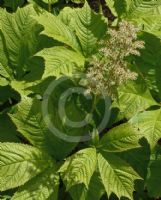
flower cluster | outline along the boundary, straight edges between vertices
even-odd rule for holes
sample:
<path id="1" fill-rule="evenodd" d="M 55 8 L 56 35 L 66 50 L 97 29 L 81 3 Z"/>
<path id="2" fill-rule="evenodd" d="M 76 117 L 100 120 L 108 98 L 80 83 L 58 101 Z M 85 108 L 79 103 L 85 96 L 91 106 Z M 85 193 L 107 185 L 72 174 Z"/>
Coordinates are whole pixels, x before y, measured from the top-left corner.
<path id="1" fill-rule="evenodd" d="M 101 59 L 97 57 L 94 57 L 91 63 L 91 67 L 87 70 L 88 92 L 92 92 L 97 95 L 100 95 L 102 92 L 114 98 L 117 96 L 117 88 L 121 85 L 129 80 L 135 80 L 137 77 L 137 73 L 130 71 L 127 60 L 125 58 L 131 55 L 135 55 L 139 56 L 140 54 L 138 50 L 144 48 L 144 41 L 137 41 L 137 30 L 135 26 L 126 21 L 122 21 L 119 25 L 118 30 L 112 29 L 108 29 L 109 40 L 101 42 L 102 47 L 99 51 L 101 55 Z"/>

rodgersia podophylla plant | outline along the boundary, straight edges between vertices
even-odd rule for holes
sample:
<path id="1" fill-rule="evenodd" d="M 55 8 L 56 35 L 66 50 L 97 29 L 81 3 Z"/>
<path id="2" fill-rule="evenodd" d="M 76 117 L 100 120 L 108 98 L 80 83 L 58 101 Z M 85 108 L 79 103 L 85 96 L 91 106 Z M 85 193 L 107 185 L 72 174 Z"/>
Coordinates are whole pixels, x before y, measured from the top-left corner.
<path id="1" fill-rule="evenodd" d="M 137 73 L 130 71 L 128 62 L 125 58 L 131 55 L 135 55 L 140 56 L 139 48 L 140 49 L 144 48 L 144 42 L 137 39 L 137 30 L 134 25 L 126 21 L 119 22 L 118 30 L 110 28 L 107 33 L 109 35 L 109 39 L 105 41 L 101 41 L 101 45 L 104 46 L 98 51 L 101 55 L 101 59 L 94 57 L 91 63 L 91 67 L 89 68 L 87 72 L 88 88 L 87 92 L 92 92 L 97 95 L 100 95 L 102 92 L 114 98 L 117 96 L 117 88 L 121 85 L 129 80 L 135 80 L 137 77 Z"/>
<path id="2" fill-rule="evenodd" d="M 94 12 L 86 1 L 79 0 L 70 2 L 66 8 L 65 1 L 46 0 L 14 1 L 5 0 L 0 2 L 0 200 L 61 200 L 65 199 L 76 200 L 116 200 L 161 199 L 161 193 L 161 88 L 161 23 L 160 2 L 152 0 L 96 1 L 103 4 L 99 14 Z M 124 19 L 117 27 L 110 28 L 103 13 L 108 16 L 111 21 L 115 18 L 119 22 Z M 136 66 L 137 71 L 145 81 L 126 81 L 137 79 L 137 74 L 131 71 Z M 139 27 L 145 29 L 137 34 L 137 29 L 130 23 L 126 22 L 130 18 Z M 139 50 L 144 47 L 144 40 L 146 45 L 140 56 Z M 143 41 L 139 41 L 136 36 L 140 34 Z M 83 96 L 84 91 L 91 93 Z M 124 83 L 124 87 L 118 87 Z"/>

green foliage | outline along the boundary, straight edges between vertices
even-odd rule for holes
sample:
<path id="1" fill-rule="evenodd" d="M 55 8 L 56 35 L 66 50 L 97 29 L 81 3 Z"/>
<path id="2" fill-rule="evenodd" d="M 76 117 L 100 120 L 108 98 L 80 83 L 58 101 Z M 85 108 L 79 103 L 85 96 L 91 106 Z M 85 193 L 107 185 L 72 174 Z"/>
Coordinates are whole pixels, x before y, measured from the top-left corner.
<path id="1" fill-rule="evenodd" d="M 160 0 L 105 0 L 109 9 L 107 13 L 103 10 L 104 6 L 99 4 L 100 9 L 98 14 L 91 8 L 87 1 L 65 1 L 31 0 L 27 2 L 22 0 L 4 0 L 1 4 L 0 13 L 0 140 L 0 199 L 27 200 L 59 200 L 68 199 L 78 200 L 147 199 L 161 197 L 161 178 L 160 174 L 161 160 L 161 150 L 160 146 L 161 132 L 161 81 L 160 77 L 161 49 L 161 4 Z M 119 21 L 129 21 L 123 24 L 133 23 L 138 30 L 137 38 L 134 26 L 130 28 L 132 36 L 122 37 L 125 41 L 116 44 L 116 53 L 122 51 L 122 44 L 129 44 L 128 37 L 144 41 L 145 49 L 126 55 L 123 59 L 127 64 L 127 72 L 132 71 L 138 74 L 137 80 L 120 85 L 116 88 L 118 95 L 115 99 L 108 98 L 102 93 L 103 87 L 98 95 L 94 94 L 92 89 L 88 94 L 87 71 L 99 63 L 100 68 L 95 67 L 98 78 L 102 75 L 100 69 L 106 66 L 105 71 L 111 63 L 114 70 L 120 64 L 117 59 L 118 55 L 111 58 L 109 51 L 110 47 L 106 45 L 111 37 L 117 33 Z M 135 43 L 135 48 L 129 47 L 129 51 L 138 49 L 139 43 Z M 116 82 L 121 72 L 119 68 L 115 76 Z M 102 13 L 107 14 L 109 19 L 105 18 Z M 102 59 L 102 49 L 106 50 Z M 126 26 L 121 33 L 125 34 Z M 91 86 L 98 86 L 98 82 Z M 110 35 L 106 34 L 109 29 Z M 68 7 L 63 7 L 68 3 Z M 111 81 L 111 90 L 113 89 Z M 113 58 L 115 62 L 111 62 Z"/>
<path id="2" fill-rule="evenodd" d="M 75 185 L 69 189 L 69 192 L 72 197 L 72 199 L 76 200 L 78 199 L 83 200 L 87 199 L 91 200 L 95 200 L 100 199 L 105 192 L 104 188 L 102 183 L 98 172 L 94 172 L 94 173 L 91 178 L 90 181 L 88 189 L 83 184 L 79 184 Z"/>
<path id="3" fill-rule="evenodd" d="M 12 11 L 16 11 L 16 9 L 24 4 L 25 0 L 17 0 L 11 1 L 13 0 L 4 0 L 4 6 L 8 7 L 12 9 Z"/>
<path id="4" fill-rule="evenodd" d="M 112 129 L 102 138 L 100 144 L 102 149 L 103 147 L 104 151 L 111 152 L 116 152 L 127 151 L 127 150 L 135 148 L 140 146 L 138 142 L 139 138 L 141 138 L 141 135 L 137 129 L 133 127 L 128 123 L 124 123 L 126 124 L 122 124 Z"/>
<path id="5" fill-rule="evenodd" d="M 18 138 L 19 135 L 17 131 L 16 132 L 16 128 L 12 123 L 9 117 L 5 114 L 1 114 L 0 117 L 0 142 L 20 142 L 20 140 Z"/>
<path id="6" fill-rule="evenodd" d="M 76 145 L 76 143 L 70 143 L 62 140 L 56 135 L 58 134 L 54 128 L 55 134 L 48 129 L 48 123 L 44 119 L 41 108 L 41 101 L 37 99 L 33 99 L 29 97 L 24 97 L 21 101 L 15 108 L 15 112 L 9 115 L 12 120 L 17 127 L 18 131 L 34 145 L 39 148 L 43 149 L 54 155 L 57 159 L 61 159 L 72 151 L 72 150 Z M 76 128 L 68 128 L 68 126 L 64 124 L 62 120 L 59 115 L 58 104 L 59 103 L 57 100 L 62 97 L 60 95 L 69 87 L 73 85 L 71 83 L 65 82 L 54 91 L 49 102 L 49 116 L 51 116 L 51 120 L 55 126 L 56 129 L 65 134 L 68 135 L 78 136 L 83 134 L 85 129 L 83 130 Z M 72 111 L 72 116 L 70 117 L 74 117 L 74 120 L 79 120 L 83 117 L 83 113 L 75 103 L 74 105 L 74 98 L 66 104 L 66 110 Z M 45 86 L 50 83 L 48 82 L 43 86 L 41 85 L 40 90 L 38 87 L 35 91 L 44 93 L 42 87 L 47 87 Z M 63 146 L 64 148 L 60 151 L 56 151 Z"/>
<path id="7" fill-rule="evenodd" d="M 152 155 L 151 156 L 151 161 L 149 165 L 149 172 L 147 180 L 147 185 L 149 192 L 150 196 L 154 196 L 159 197 L 161 194 L 161 188 L 159 184 L 156 183 L 159 181 L 160 181 L 160 173 L 157 172 L 159 172 L 159 168 L 161 165 L 161 149 L 159 145 L 159 147 L 157 146 L 154 151 Z"/>
<path id="8" fill-rule="evenodd" d="M 124 127 L 122 124 L 122 129 L 129 127 L 128 132 L 123 133 L 119 131 L 121 127 L 117 127 L 113 130 L 104 136 L 100 143 L 98 150 L 97 156 L 94 148 L 92 149 L 85 149 L 80 151 L 65 161 L 65 163 L 60 170 L 63 179 L 68 190 L 71 186 L 76 185 L 83 183 L 86 188 L 90 190 L 90 180 L 95 170 L 97 171 L 96 163 L 98 163 L 98 169 L 104 186 L 108 196 L 110 196 L 113 191 L 119 198 L 123 196 L 131 198 L 132 197 L 132 193 L 134 189 L 134 180 L 140 178 L 134 170 L 130 166 L 130 165 L 116 155 L 115 152 L 119 152 L 124 151 L 128 149 L 136 148 L 140 145 L 136 143 L 132 146 L 130 141 L 139 141 L 136 139 L 134 139 L 136 132 L 131 133 L 132 127 L 130 131 L 130 125 L 124 123 Z M 125 145 L 123 146 L 120 145 Z"/>
<path id="9" fill-rule="evenodd" d="M 74 185 L 78 184 L 82 184 L 83 183 L 87 189 L 89 184 L 92 176 L 96 167 L 96 150 L 93 148 L 87 148 L 89 149 L 84 149 L 78 152 L 70 158 L 67 159 L 64 164 L 59 170 L 62 175 L 63 179 L 66 184 L 66 188 L 69 189 Z"/>
<path id="10" fill-rule="evenodd" d="M 160 75 L 159 77 L 160 71 L 160 53 L 161 46 L 160 39 L 155 36 L 155 35 L 144 32 L 144 33 L 141 34 L 141 39 L 142 37 L 145 42 L 145 47 L 146 47 L 143 51 L 142 49 L 141 57 L 137 58 L 136 60 L 136 64 L 140 70 L 141 71 L 141 75 L 145 81 L 149 89 L 156 92 L 159 97 L 160 97 L 161 92 Z"/>
<path id="11" fill-rule="evenodd" d="M 132 83 L 128 83 L 130 84 L 125 85 L 119 89 L 119 101 L 116 103 L 119 105 L 117 105 L 124 116 L 128 119 L 129 119 L 137 113 L 145 110 L 151 106 L 157 105 L 157 103 L 152 97 L 149 90 L 147 88 L 144 84 L 138 83 L 139 84 Z"/>
<path id="12" fill-rule="evenodd" d="M 161 129 L 160 125 L 161 115 L 161 110 L 159 109 L 151 111 L 146 111 L 135 116 L 130 120 L 132 124 L 134 124 L 141 132 L 148 141 L 152 149 L 154 148 L 157 142 L 161 137 L 161 133 L 160 129 Z"/>
<path id="13" fill-rule="evenodd" d="M 42 200 L 47 199 L 56 200 L 58 195 L 59 182 L 59 178 L 58 174 L 54 170 L 54 165 L 53 167 L 46 170 L 32 179 L 32 180 L 28 182 L 24 185 L 14 194 L 13 199 L 16 200 L 16 199 L 18 200 L 23 199 L 21 200 L 30 199 L 38 199 Z"/>
<path id="14" fill-rule="evenodd" d="M 97 46 L 96 47 L 97 40 L 101 38 L 105 31 L 107 27 L 106 26 L 106 22 L 104 18 L 103 20 L 103 17 L 97 14 L 96 14 L 92 11 L 87 3 L 85 3 L 83 8 L 81 9 L 76 9 L 72 16 L 74 19 L 75 20 L 71 20 L 73 27 L 81 45 L 81 48 L 83 52 L 83 54 L 87 57 L 92 54 L 95 50 Z M 97 30 L 96 28 L 97 26 Z"/>
<path id="15" fill-rule="evenodd" d="M 29 180 L 44 170 L 49 166 L 52 161 L 50 157 L 46 154 L 33 147 L 26 145 L 22 144 L 10 143 L 1 143 L 0 146 L 0 161 L 1 159 L 0 168 L 1 174 L 0 187 L 0 191 L 2 191 L 10 189 L 22 185 Z"/>
<path id="16" fill-rule="evenodd" d="M 123 196 L 128 198 L 131 199 L 132 199 L 132 194 L 134 190 L 134 180 L 138 179 L 139 177 L 135 171 L 129 166 L 129 164 L 122 160 L 118 157 L 111 153 L 112 154 L 107 153 L 103 154 L 98 154 L 98 165 L 102 180 L 108 196 L 109 196 L 113 193 L 115 193 L 119 198 Z"/>
<path id="17" fill-rule="evenodd" d="M 43 78 L 45 78 L 49 76 L 54 76 L 58 77 L 64 74 L 65 75 L 71 76 L 74 72 L 75 73 L 80 70 L 81 71 L 84 66 L 85 59 L 84 58 L 81 54 L 75 52 L 75 51 L 64 48 L 66 47 L 56 47 L 44 49 L 36 54 L 38 55 L 36 56 L 40 56 L 44 58 L 45 60 L 45 65 L 46 67 L 43 76 Z M 62 56 L 63 54 L 63 58 Z"/>
<path id="18" fill-rule="evenodd" d="M 12 65 L 10 67 L 15 70 L 15 76 L 18 78 L 22 76 L 24 72 L 28 69 L 27 64 L 28 58 L 35 53 L 35 48 L 36 48 L 35 44 L 36 40 L 36 36 L 35 34 L 37 30 L 37 28 L 35 25 L 35 21 L 30 16 L 35 14 L 35 12 L 31 6 L 24 8 L 20 9 L 15 13 L 17 14 L 10 14 L 6 12 L 3 13 L 2 18 L 2 23 L 1 28 L 4 38 L 3 43 L 4 47 L 6 50 L 6 56 L 8 59 L 8 65 Z M 7 68 L 7 65 L 3 67 Z"/>

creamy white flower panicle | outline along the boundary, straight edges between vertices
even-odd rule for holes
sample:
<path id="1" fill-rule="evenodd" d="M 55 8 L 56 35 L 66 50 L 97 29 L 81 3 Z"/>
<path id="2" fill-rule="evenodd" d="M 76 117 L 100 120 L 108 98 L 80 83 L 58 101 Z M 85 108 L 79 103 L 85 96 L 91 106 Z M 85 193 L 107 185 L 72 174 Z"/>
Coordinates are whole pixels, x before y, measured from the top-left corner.
<path id="1" fill-rule="evenodd" d="M 104 47 L 99 50 L 102 56 L 100 60 L 96 57 L 93 57 L 93 61 L 91 63 L 91 67 L 87 70 L 88 90 L 86 91 L 96 94 L 94 95 L 99 95 L 103 92 L 105 94 L 110 96 L 114 99 L 117 95 L 117 88 L 121 85 L 129 80 L 135 80 L 137 77 L 137 73 L 133 72 L 128 69 L 128 62 L 124 59 L 130 55 L 135 55 L 140 56 L 140 52 L 137 50 L 144 48 L 144 42 L 137 40 L 137 34 L 138 30 L 136 29 L 134 25 L 126 21 L 122 21 L 119 25 L 118 30 L 112 29 L 107 30 L 110 37 L 107 41 L 102 41 L 101 43 Z"/>

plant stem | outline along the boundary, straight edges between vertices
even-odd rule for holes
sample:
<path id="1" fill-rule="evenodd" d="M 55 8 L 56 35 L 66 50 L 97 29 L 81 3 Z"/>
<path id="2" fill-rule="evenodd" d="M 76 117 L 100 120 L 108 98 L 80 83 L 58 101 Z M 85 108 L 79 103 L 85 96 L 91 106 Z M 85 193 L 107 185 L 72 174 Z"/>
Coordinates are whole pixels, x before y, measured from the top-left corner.
<path id="1" fill-rule="evenodd" d="M 94 97 L 92 108 L 91 113 L 95 110 L 96 105 L 97 101 L 97 96 L 95 94 Z"/>
<path id="2" fill-rule="evenodd" d="M 102 6 L 101 1 L 102 0 L 99 0 L 99 13 L 102 14 L 103 14 Z"/>
<path id="3" fill-rule="evenodd" d="M 52 8 L 50 0 L 48 0 L 48 11 L 51 12 L 52 12 Z"/>

